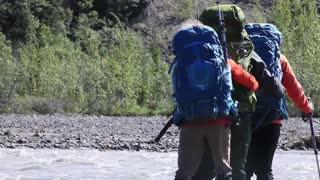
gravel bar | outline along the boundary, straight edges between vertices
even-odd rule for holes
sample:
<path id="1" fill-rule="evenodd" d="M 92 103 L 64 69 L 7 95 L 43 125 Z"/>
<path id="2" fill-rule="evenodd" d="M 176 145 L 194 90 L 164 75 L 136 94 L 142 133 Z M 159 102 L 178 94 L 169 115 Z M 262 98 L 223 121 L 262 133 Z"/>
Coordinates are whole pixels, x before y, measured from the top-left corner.
<path id="1" fill-rule="evenodd" d="M 23 147 L 34 148 L 50 148 L 67 149 L 86 148 L 104 150 L 121 150 L 138 151 L 142 150 L 146 151 L 161 152 L 177 151 L 179 133 L 179 129 L 174 125 L 170 127 L 159 143 L 154 143 L 153 140 L 158 134 L 166 123 L 169 118 L 164 116 L 154 116 L 150 117 L 138 116 L 98 116 L 75 114 L 70 115 L 62 114 L 41 115 L 37 114 L 30 115 L 12 114 L 0 114 L 0 148 L 19 148 Z M 295 150 L 306 150 L 311 148 L 310 128 L 309 123 L 302 122 L 301 118 L 291 118 L 288 120 L 284 121 L 278 148 L 286 150 L 294 149 Z M 314 119 L 315 134 L 319 135 L 319 119 Z"/>

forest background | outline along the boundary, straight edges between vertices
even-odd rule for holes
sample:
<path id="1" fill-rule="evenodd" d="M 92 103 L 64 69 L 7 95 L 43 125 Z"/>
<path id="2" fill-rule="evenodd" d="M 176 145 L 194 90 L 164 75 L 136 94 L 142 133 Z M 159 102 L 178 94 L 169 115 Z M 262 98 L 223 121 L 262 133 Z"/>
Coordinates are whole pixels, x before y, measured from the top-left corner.
<path id="1" fill-rule="evenodd" d="M 177 26 L 186 19 L 195 17 L 208 6 L 215 5 L 217 1 L 205 0 L 0 0 L 0 113 L 78 113 L 112 115 L 143 115 L 170 114 L 175 104 L 171 98 L 172 90 L 168 73 L 169 64 L 173 58 L 171 47 L 171 40 Z M 319 115 L 320 101 L 320 0 L 315 0 L 239 0 L 235 1 L 222 1 L 226 3 L 235 3 L 242 8 L 249 22 L 270 22 L 275 24 L 283 34 L 282 53 L 286 55 L 305 91 L 315 105 L 317 115 Z M 301 114 L 288 99 L 291 115 Z"/>

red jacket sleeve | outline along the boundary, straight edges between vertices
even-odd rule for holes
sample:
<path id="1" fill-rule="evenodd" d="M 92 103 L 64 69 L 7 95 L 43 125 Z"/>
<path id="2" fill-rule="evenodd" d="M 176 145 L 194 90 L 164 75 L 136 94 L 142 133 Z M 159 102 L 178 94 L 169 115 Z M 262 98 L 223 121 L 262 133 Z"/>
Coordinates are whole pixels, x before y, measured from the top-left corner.
<path id="1" fill-rule="evenodd" d="M 282 85 L 286 88 L 287 92 L 287 94 L 294 103 L 301 111 L 305 113 L 309 113 L 312 112 L 312 108 L 309 103 L 307 97 L 306 97 L 301 84 L 300 84 L 296 78 L 294 73 L 287 59 L 282 53 L 280 57 L 283 74 Z"/>
<path id="2" fill-rule="evenodd" d="M 259 87 L 259 85 L 254 76 L 249 73 L 243 69 L 241 65 L 235 63 L 232 59 L 228 59 L 228 63 L 231 68 L 232 79 L 241 85 L 253 91 L 257 90 Z"/>

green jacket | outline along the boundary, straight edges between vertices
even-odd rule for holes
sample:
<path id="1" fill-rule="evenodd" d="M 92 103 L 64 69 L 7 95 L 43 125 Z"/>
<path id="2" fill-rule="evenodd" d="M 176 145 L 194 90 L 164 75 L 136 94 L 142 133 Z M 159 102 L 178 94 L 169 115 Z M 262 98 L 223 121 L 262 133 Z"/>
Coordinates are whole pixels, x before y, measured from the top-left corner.
<path id="1" fill-rule="evenodd" d="M 227 41 L 228 54 L 236 63 L 241 64 L 244 69 L 249 72 L 250 72 L 252 67 L 251 64 L 251 60 L 253 57 L 252 55 L 254 47 L 246 31 L 244 29 L 242 33 L 243 35 L 243 43 L 241 42 L 231 42 Z M 239 102 L 238 107 L 239 112 L 253 112 L 255 111 L 255 107 L 257 100 L 254 92 L 247 88 L 235 82 L 233 82 L 234 87 L 233 98 L 233 99 L 238 101 Z M 239 54 L 235 51 L 239 51 L 241 44 L 243 45 L 243 49 L 245 49 L 245 52 L 243 52 L 243 55 L 237 55 Z"/>

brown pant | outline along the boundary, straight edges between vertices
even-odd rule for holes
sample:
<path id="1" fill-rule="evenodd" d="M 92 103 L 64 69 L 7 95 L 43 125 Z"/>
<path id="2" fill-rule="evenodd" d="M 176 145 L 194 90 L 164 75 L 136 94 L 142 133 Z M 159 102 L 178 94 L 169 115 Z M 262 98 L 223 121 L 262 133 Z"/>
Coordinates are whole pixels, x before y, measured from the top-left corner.
<path id="1" fill-rule="evenodd" d="M 203 156 L 205 148 L 205 138 L 207 140 L 210 150 L 215 167 L 215 172 L 218 174 L 222 174 L 231 172 L 230 161 L 230 129 L 225 127 L 225 125 L 221 124 L 212 124 L 214 125 L 200 126 L 194 126 L 182 127 L 180 132 L 180 136 L 178 154 L 178 169 L 176 172 L 176 179 L 184 179 L 188 180 L 192 178 L 198 168 Z"/>

